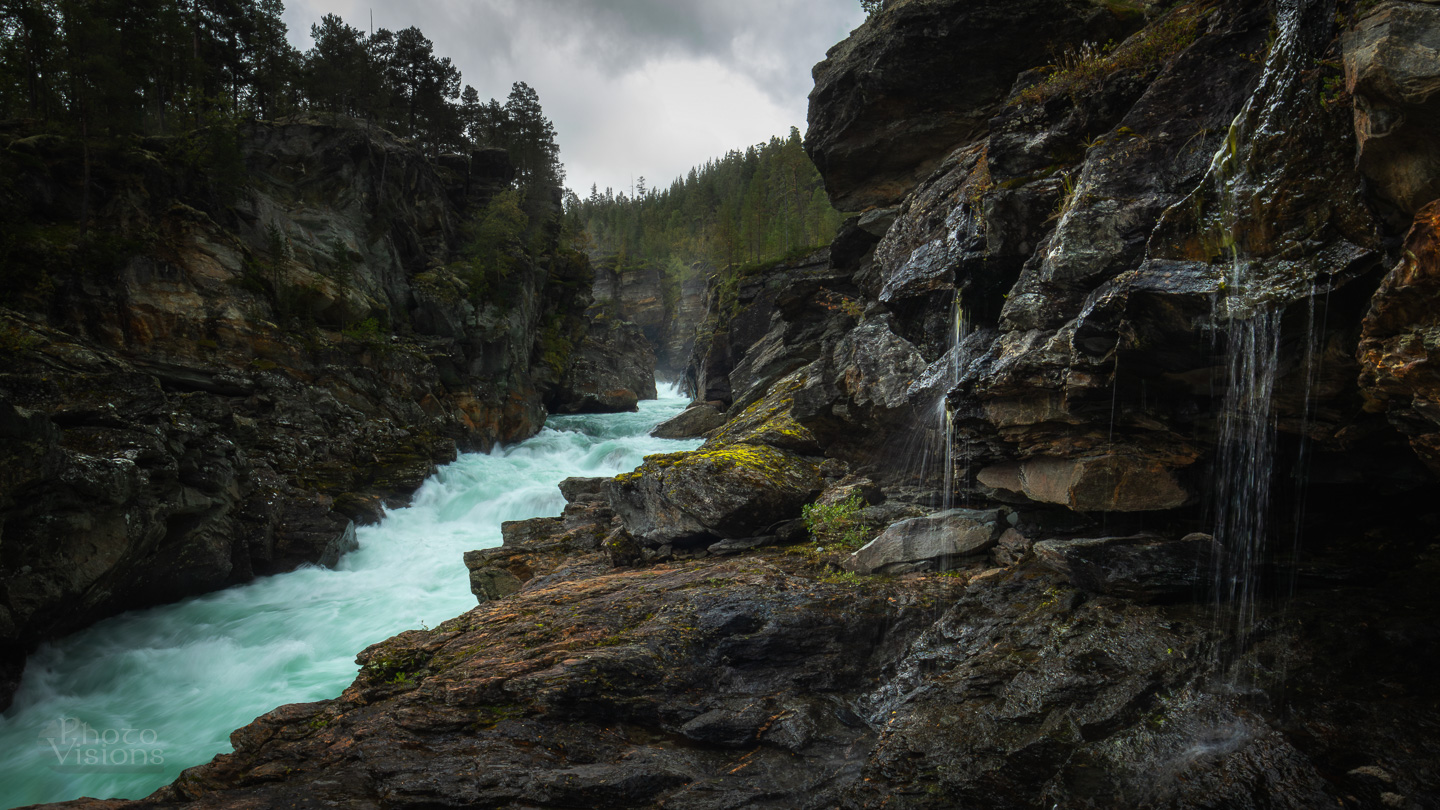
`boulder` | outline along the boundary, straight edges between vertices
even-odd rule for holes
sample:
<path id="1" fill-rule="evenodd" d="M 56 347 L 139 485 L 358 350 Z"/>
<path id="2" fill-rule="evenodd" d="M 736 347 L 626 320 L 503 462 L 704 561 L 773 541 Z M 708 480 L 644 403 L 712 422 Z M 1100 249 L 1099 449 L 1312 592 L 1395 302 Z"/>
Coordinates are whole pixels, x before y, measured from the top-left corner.
<path id="1" fill-rule="evenodd" d="M 1440 195 L 1440 5 L 1386 0 L 1373 7 L 1342 39 L 1347 90 L 1353 95 L 1359 168 L 1374 184 L 1375 190 L 1408 217 Z"/>
<path id="2" fill-rule="evenodd" d="M 480 603 L 500 599 L 518 592 L 524 583 L 507 569 L 488 565 L 478 565 L 470 569 L 469 578 L 471 591 Z M 472 561 L 468 553 L 466 559 L 467 565 Z"/>
<path id="3" fill-rule="evenodd" d="M 725 423 L 725 416 L 721 410 L 708 403 L 698 402 L 693 404 L 680 414 L 662 423 L 652 430 L 650 435 L 658 438 L 671 439 L 689 439 L 700 438 Z"/>
<path id="4" fill-rule="evenodd" d="M 604 482 L 609 479 L 602 477 L 572 477 L 562 480 L 558 486 L 567 503 L 594 501 L 604 500 Z"/>
<path id="5" fill-rule="evenodd" d="M 647 457 L 643 465 L 634 472 L 616 477 L 606 487 L 612 508 L 636 542 L 655 556 L 664 557 L 676 550 L 712 545 L 716 540 L 763 535 L 772 525 L 798 516 L 801 508 L 823 488 L 818 465 L 793 453 L 761 445 L 737 444 L 721 448 Z"/>
<path id="6" fill-rule="evenodd" d="M 1200 592 L 1219 546 L 1209 534 L 1192 533 L 1177 540 L 1151 535 L 1042 541 L 1034 544 L 1033 551 L 1041 564 L 1067 577 L 1072 585 L 1085 591 L 1144 602 L 1180 600 L 1204 595 Z"/>
<path id="7" fill-rule="evenodd" d="M 983 553 L 995 545 L 997 538 L 1006 527 L 1004 510 L 953 509 L 931 515 L 903 520 L 891 526 L 869 543 L 845 559 L 842 566 L 847 570 L 862 574 L 907 573 L 917 571 L 947 571 L 963 558 Z"/>

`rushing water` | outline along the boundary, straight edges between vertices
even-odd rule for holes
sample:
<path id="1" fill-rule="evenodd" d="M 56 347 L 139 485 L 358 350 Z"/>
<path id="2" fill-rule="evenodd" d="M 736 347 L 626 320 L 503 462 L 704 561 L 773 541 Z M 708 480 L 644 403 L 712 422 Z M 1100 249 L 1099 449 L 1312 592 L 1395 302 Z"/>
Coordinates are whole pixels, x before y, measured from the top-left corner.
<path id="1" fill-rule="evenodd" d="M 228 734 L 278 705 L 334 698 L 355 678 L 355 655 L 366 646 L 412 628 L 435 625 L 475 606 L 462 553 L 501 544 L 500 522 L 559 513 L 564 503 L 555 484 L 567 477 L 613 475 L 635 468 L 645 454 L 674 451 L 699 445 L 648 437 L 649 428 L 682 410 L 687 401 L 663 385 L 660 401 L 642 402 L 636 414 L 552 417 L 540 434 L 520 444 L 488 454 L 467 454 L 441 469 L 416 492 L 411 507 L 391 512 L 377 525 L 359 529 L 360 546 L 332 570 L 310 567 L 178 603 L 117 616 L 42 648 L 32 656 L 13 707 L 0 718 L 0 808 L 88 796 L 138 798 L 173 780 L 182 770 L 230 750 Z"/>

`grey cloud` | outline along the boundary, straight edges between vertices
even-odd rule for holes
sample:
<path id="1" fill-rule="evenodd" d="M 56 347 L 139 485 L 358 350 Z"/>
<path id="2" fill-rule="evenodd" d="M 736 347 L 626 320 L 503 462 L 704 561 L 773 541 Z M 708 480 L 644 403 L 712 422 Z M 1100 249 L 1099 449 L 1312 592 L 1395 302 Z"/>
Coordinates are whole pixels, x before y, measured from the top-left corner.
<path id="1" fill-rule="evenodd" d="M 809 67 L 861 20 L 858 0 L 481 0 L 477 2 L 378 0 L 369 4 L 294 0 L 317 16 L 327 7 L 352 7 L 357 14 L 343 14 L 352 25 L 366 27 L 372 8 L 377 26 L 395 29 L 416 25 L 437 43 L 437 50 L 461 63 L 482 63 L 490 68 L 529 60 L 533 49 L 566 48 L 577 54 L 579 66 L 613 75 L 628 72 L 654 60 L 678 57 L 710 57 L 754 79 L 762 90 L 778 99 L 809 89 Z M 462 50 L 469 58 L 457 58 Z"/>
<path id="2" fill-rule="evenodd" d="M 730 148 L 782 134 L 788 125 L 804 125 L 811 66 L 864 19 L 857 0 L 455 0 L 286 0 L 292 43 L 307 50 L 309 25 L 326 13 L 337 13 L 353 26 L 367 28 L 372 9 L 375 26 L 395 30 L 415 25 L 434 41 L 438 53 L 451 58 L 482 97 L 504 98 L 515 80 L 534 85 L 557 128 L 563 159 L 574 162 L 569 182 L 579 189 L 593 182 L 622 188 L 633 174 L 667 179 Z M 732 81 L 728 106 L 706 103 L 717 91 L 693 71 L 643 92 L 628 77 L 707 59 L 753 86 L 754 103 L 736 105 Z M 709 132 L 709 143 L 692 142 L 672 125 L 668 132 L 654 123 L 666 119 L 677 106 L 684 106 L 693 132 Z"/>

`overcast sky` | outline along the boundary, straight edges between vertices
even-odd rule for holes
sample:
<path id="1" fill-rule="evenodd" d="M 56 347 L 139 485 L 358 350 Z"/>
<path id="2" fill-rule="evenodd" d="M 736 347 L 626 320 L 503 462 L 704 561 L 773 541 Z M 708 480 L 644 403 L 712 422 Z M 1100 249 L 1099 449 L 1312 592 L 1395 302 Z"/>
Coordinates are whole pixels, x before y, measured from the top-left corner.
<path id="1" fill-rule="evenodd" d="M 505 99 L 513 82 L 522 80 L 536 89 L 547 116 L 555 123 L 569 186 L 585 197 L 592 183 L 622 191 L 638 176 L 663 186 L 697 164 L 726 151 L 787 134 L 791 125 L 804 130 L 811 66 L 864 19 L 858 0 L 285 0 L 291 43 L 305 51 L 311 46 L 309 27 L 327 13 L 335 13 L 357 29 L 382 28 L 397 30 L 416 25 L 434 42 L 437 55 L 450 57 L 482 99 Z"/>

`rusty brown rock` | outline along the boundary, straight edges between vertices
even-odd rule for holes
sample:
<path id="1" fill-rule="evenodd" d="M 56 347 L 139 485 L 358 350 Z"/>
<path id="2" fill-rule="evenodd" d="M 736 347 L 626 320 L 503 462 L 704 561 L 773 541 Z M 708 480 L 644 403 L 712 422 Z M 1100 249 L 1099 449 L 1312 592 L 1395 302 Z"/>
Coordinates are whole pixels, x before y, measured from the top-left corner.
<path id="1" fill-rule="evenodd" d="M 1440 303 L 1440 209 L 1440 200 L 1425 207 L 1417 215 L 1405 242 L 1401 260 L 1388 274 L 1372 298 L 1370 309 L 1362 324 L 1361 341 L 1357 352 L 1361 365 L 1360 386 L 1369 399 L 1366 410 L 1385 412 L 1396 427 L 1406 434 L 1414 450 L 1431 469 L 1440 472 Z"/>

